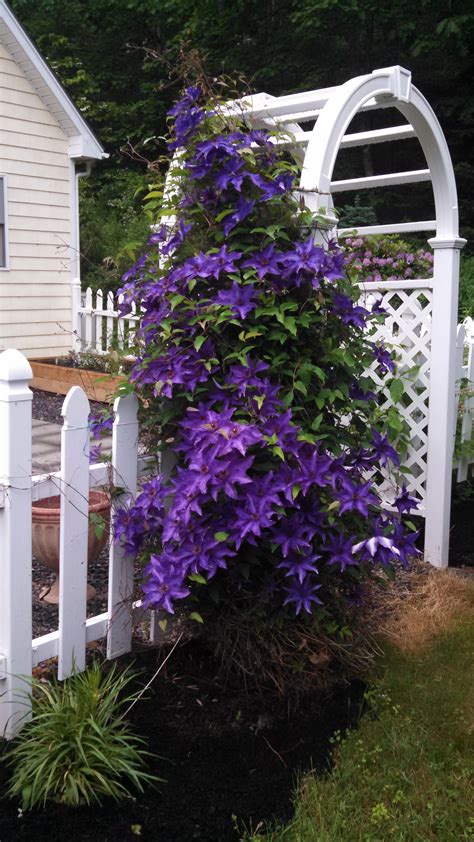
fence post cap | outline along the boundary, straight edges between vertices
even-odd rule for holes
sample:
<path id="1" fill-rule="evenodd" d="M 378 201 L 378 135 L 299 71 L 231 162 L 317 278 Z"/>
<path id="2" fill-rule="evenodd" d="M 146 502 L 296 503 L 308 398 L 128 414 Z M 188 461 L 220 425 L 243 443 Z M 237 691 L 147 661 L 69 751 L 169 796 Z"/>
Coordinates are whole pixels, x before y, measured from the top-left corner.
<path id="1" fill-rule="evenodd" d="M 61 414 L 65 421 L 65 426 L 75 426 L 76 418 L 80 419 L 84 419 L 87 426 L 87 419 L 90 412 L 90 403 L 84 391 L 81 387 L 76 385 L 70 389 L 62 405 Z"/>
<path id="2" fill-rule="evenodd" d="M 25 356 L 21 352 L 16 349 L 8 349 L 0 353 L 0 381 L 6 382 L 25 381 L 32 380 L 33 374 L 30 364 Z"/>

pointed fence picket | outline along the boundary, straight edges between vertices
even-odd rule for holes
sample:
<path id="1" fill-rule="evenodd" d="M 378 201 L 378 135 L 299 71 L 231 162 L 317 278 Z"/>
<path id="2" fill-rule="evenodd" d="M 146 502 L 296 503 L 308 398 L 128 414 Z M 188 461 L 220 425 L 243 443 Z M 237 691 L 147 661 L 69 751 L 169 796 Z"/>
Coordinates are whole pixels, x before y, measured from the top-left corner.
<path id="1" fill-rule="evenodd" d="M 131 650 L 133 618 L 148 619 L 154 636 L 153 612 L 145 612 L 139 601 L 133 601 L 133 563 L 114 542 L 110 541 L 108 607 L 105 613 L 87 618 L 88 497 L 90 488 L 101 487 L 119 489 L 122 501 L 135 492 L 139 475 L 149 472 L 156 459 L 138 456 L 137 400 L 133 395 L 117 399 L 114 405 L 115 418 L 113 427 L 111 463 L 89 464 L 89 401 L 80 387 L 72 387 L 64 402 L 62 412 L 64 421 L 61 433 L 61 469 L 48 475 L 31 475 L 32 429 L 32 393 L 28 386 L 32 373 L 29 364 L 19 351 L 9 350 L 0 355 L 0 429 L 2 433 L 0 452 L 0 736 L 13 737 L 29 714 L 30 706 L 25 693 L 34 666 L 47 659 L 58 657 L 58 675 L 61 680 L 85 667 L 86 644 L 101 639 L 107 640 L 107 657 L 112 658 Z M 60 588 L 58 629 L 32 640 L 32 565 L 31 502 L 60 494 Z"/>
<path id="2" fill-rule="evenodd" d="M 474 460 L 474 335 L 474 320 L 468 318 L 458 329 L 458 345 L 463 331 L 464 335 L 464 346 L 458 357 L 459 373 L 459 379 L 457 383 L 457 399 L 461 409 L 461 418 L 460 443 L 471 446 L 471 452 L 460 456 L 457 465 L 457 482 L 463 482 L 468 478 L 469 466 Z"/>
<path id="3" fill-rule="evenodd" d="M 119 305 L 123 299 L 123 295 L 116 295 L 110 291 L 105 295 L 99 288 L 95 294 L 89 286 L 76 305 L 74 313 L 75 325 L 75 350 L 90 350 L 98 354 L 104 354 L 114 349 L 125 350 L 133 346 L 135 333 L 139 319 L 135 305 L 132 305 L 130 314 L 126 316 L 119 316 Z"/>
<path id="4" fill-rule="evenodd" d="M 85 666 L 85 620 L 87 612 L 86 592 L 87 588 L 87 571 L 89 503 L 89 430 L 88 421 L 90 409 L 88 398 L 80 387 L 75 386 L 69 392 L 64 402 L 62 410 L 64 421 L 61 433 L 60 508 L 61 521 L 60 540 L 60 579 L 58 676 L 60 680 L 70 675 L 74 668 L 81 672 Z"/>
<path id="5" fill-rule="evenodd" d="M 134 568 L 133 559 L 126 555 L 122 547 L 111 540 L 110 547 L 109 582 L 108 601 L 110 617 L 114 619 L 109 625 L 107 637 L 107 657 L 112 658 L 130 651 L 132 639 L 132 607 L 134 583 Z M 112 462 L 114 473 L 114 486 L 122 492 L 116 499 L 122 503 L 135 494 L 137 482 L 138 446 L 138 425 L 137 414 L 138 404 L 135 396 L 130 395 L 116 400 L 114 405 L 115 417 L 113 428 L 112 451 Z"/>

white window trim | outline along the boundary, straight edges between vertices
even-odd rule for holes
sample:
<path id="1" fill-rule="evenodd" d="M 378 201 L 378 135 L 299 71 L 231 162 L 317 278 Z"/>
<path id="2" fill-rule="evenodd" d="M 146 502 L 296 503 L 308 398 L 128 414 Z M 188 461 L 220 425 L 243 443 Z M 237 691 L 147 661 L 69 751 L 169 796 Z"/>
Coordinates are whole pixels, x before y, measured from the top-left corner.
<path id="1" fill-rule="evenodd" d="M 5 271 L 10 271 L 9 237 L 9 217 L 8 194 L 8 176 L 4 174 L 0 173 L 0 177 L 3 181 L 3 192 L 4 214 L 4 232 L 5 254 L 5 265 L 0 267 L 0 272 Z"/>

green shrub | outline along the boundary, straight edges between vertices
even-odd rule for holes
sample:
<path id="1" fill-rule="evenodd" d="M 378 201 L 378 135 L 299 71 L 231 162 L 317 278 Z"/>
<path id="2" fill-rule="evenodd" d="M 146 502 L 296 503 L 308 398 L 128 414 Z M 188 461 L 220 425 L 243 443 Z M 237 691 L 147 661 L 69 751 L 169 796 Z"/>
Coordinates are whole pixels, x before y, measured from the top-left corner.
<path id="1" fill-rule="evenodd" d="M 138 172 L 119 170 L 112 170 L 98 178 L 93 175 L 80 181 L 81 241 L 81 271 L 83 289 L 90 287 L 107 291 L 117 289 L 122 275 L 149 234 L 149 222 L 141 206 L 140 195 L 146 187 L 144 176 Z"/>
<path id="2" fill-rule="evenodd" d="M 461 256 L 460 280 L 459 295 L 459 309 L 460 317 L 464 318 L 468 316 L 474 317 L 474 256 Z"/>

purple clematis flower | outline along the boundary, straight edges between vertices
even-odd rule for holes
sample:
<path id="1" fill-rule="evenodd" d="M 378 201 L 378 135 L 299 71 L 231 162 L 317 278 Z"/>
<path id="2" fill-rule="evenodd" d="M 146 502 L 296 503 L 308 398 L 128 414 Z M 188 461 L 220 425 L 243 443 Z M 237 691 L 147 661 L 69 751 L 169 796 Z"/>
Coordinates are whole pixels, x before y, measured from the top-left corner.
<path id="1" fill-rule="evenodd" d="M 275 515 L 272 508 L 265 498 L 256 498 L 249 493 L 244 500 L 244 504 L 235 508 L 235 518 L 233 526 L 233 532 L 236 537 L 235 542 L 238 550 L 246 537 L 250 536 L 260 536 L 263 529 L 271 526 Z"/>
<path id="2" fill-rule="evenodd" d="M 411 532 L 407 531 L 399 521 L 395 520 L 393 524 L 393 539 L 399 551 L 399 559 L 403 567 L 408 567 L 411 560 L 422 552 L 416 547 L 416 542 L 420 534 L 420 531 Z"/>
<path id="3" fill-rule="evenodd" d="M 350 397 L 354 400 L 359 400 L 367 402 L 371 400 L 377 400 L 377 395 L 372 391 L 361 384 L 354 380 L 349 387 L 349 393 Z"/>
<path id="4" fill-rule="evenodd" d="M 270 200 L 276 196 L 281 196 L 293 189 L 294 183 L 294 176 L 289 173 L 279 173 L 276 177 L 268 179 L 258 174 L 249 174 L 249 177 L 255 186 L 261 190 L 261 200 L 264 201 Z"/>
<path id="5" fill-rule="evenodd" d="M 275 246 L 272 243 L 260 252 L 253 254 L 241 264 L 242 268 L 255 269 L 259 280 L 263 280 L 267 274 L 277 275 L 281 273 L 282 257 L 281 253 L 275 252 Z"/>
<path id="6" fill-rule="evenodd" d="M 197 276 L 203 278 L 207 278 L 214 277 L 217 281 L 221 273 L 227 274 L 236 271 L 236 262 L 241 256 L 241 252 L 233 251 L 229 252 L 225 244 L 217 252 L 207 253 L 200 252 L 181 266 L 189 266 L 189 277 Z"/>
<path id="7" fill-rule="evenodd" d="M 302 282 L 303 276 L 316 276 L 319 272 L 324 262 L 325 256 L 324 248 L 315 245 L 313 236 L 310 236 L 306 242 L 295 242 L 294 251 L 287 253 L 283 256 L 285 270 L 288 275 L 294 274 L 298 279 L 298 284 Z"/>
<path id="8" fill-rule="evenodd" d="M 379 461 L 382 465 L 386 465 L 389 460 L 397 466 L 400 462 L 398 455 L 394 448 L 389 444 L 387 435 L 381 435 L 376 429 L 372 429 L 373 456 L 374 461 Z"/>
<path id="9" fill-rule="evenodd" d="M 298 616 L 302 609 L 308 614 L 312 614 L 312 607 L 311 603 L 322 605 L 322 601 L 316 596 L 316 591 L 320 589 L 321 585 L 315 585 L 311 584 L 310 577 L 306 577 L 302 582 L 294 580 L 290 587 L 286 589 L 287 595 L 284 601 L 284 606 L 293 602 Z"/>
<path id="10" fill-rule="evenodd" d="M 254 483 L 247 473 L 254 461 L 254 457 L 248 457 L 243 459 L 233 454 L 230 460 L 224 463 L 222 469 L 217 471 L 211 482 L 211 495 L 214 500 L 217 500 L 217 496 L 221 491 L 227 498 L 237 498 L 240 490 L 235 487 Z"/>
<path id="11" fill-rule="evenodd" d="M 182 565 L 183 569 L 189 572 L 196 572 L 205 571 L 208 578 L 212 578 L 218 570 L 227 568 L 227 558 L 235 556 L 235 552 L 229 548 L 225 542 L 220 542 L 214 538 L 213 533 L 205 527 L 204 529 L 197 529 L 190 533 L 188 538 L 184 540 L 174 552 L 173 556 L 176 562 Z"/>
<path id="12" fill-rule="evenodd" d="M 348 478 L 344 483 L 342 489 L 336 492 L 336 497 L 340 503 L 339 513 L 342 514 L 348 511 L 356 511 L 364 517 L 368 517 L 369 510 L 368 509 L 369 505 L 377 505 L 379 501 L 371 489 L 371 485 L 370 481 L 362 485 L 352 483 Z"/>
<path id="13" fill-rule="evenodd" d="M 192 227 L 192 223 L 186 223 L 184 219 L 180 219 L 174 232 L 167 241 L 161 248 L 162 254 L 169 255 L 173 253 L 178 247 L 182 245 Z M 167 227 L 163 225 L 159 232 L 159 236 L 162 236 L 162 229 Z M 155 233 L 150 240 L 155 236 Z"/>
<path id="14" fill-rule="evenodd" d="M 95 464 L 100 462 L 103 458 L 102 447 L 102 443 L 98 443 L 100 444 L 90 447 L 89 456 L 89 460 L 91 464 Z"/>
<path id="15" fill-rule="evenodd" d="M 242 196 L 240 196 L 237 202 L 237 206 L 233 212 L 227 216 L 223 224 L 223 228 L 225 236 L 228 236 L 231 231 L 241 222 L 249 216 L 253 212 L 255 205 L 255 201 L 246 199 Z"/>
<path id="16" fill-rule="evenodd" d="M 149 563 L 145 569 L 145 572 L 148 576 L 148 580 L 142 587 L 145 596 L 144 601 L 144 606 L 162 609 L 169 613 L 174 614 L 173 600 L 185 598 L 190 592 L 189 588 L 184 585 L 182 575 L 178 572 L 173 571 L 172 560 L 164 553 L 160 556 L 152 555 Z"/>
<path id="17" fill-rule="evenodd" d="M 105 435 L 107 435 L 112 431 L 114 418 L 112 412 L 109 410 L 105 410 L 89 416 L 89 427 L 93 438 L 98 439 Z"/>
<path id="18" fill-rule="evenodd" d="M 289 554 L 309 550 L 310 546 L 310 542 L 318 531 L 318 525 L 313 523 L 306 519 L 304 513 L 300 512 L 296 512 L 290 517 L 282 518 L 273 528 L 271 534 L 271 542 L 280 546 L 283 557 L 287 558 Z"/>
<path id="19" fill-rule="evenodd" d="M 342 294 L 336 293 L 333 297 L 332 310 L 335 315 L 340 316 L 341 320 L 344 324 L 351 324 L 362 329 L 366 327 L 366 319 L 370 312 L 361 306 L 355 306 L 351 298 Z"/>
<path id="20" fill-rule="evenodd" d="M 378 556 L 380 556 L 380 548 L 389 550 L 387 561 L 394 555 L 400 557 L 400 552 L 391 538 L 381 535 L 376 535 L 364 540 L 353 545 L 352 550 L 353 554 L 361 552 L 363 557 L 373 560 Z M 379 561 L 385 561 L 385 556 L 383 553 L 382 558 L 378 558 Z"/>
<path id="21" fill-rule="evenodd" d="M 244 164 L 243 160 L 235 159 L 231 159 L 222 166 L 220 171 L 215 180 L 216 187 L 220 190 L 227 190 L 231 185 L 236 191 L 241 192 L 243 182 L 247 173 L 244 168 Z"/>
<path id="22" fill-rule="evenodd" d="M 227 290 L 220 290 L 214 302 L 216 303 L 230 306 L 233 313 L 243 319 L 245 319 L 249 312 L 255 309 L 257 305 L 255 298 L 256 293 L 254 285 L 250 284 L 246 286 L 242 286 L 234 281 L 231 288 Z"/>
<path id="23" fill-rule="evenodd" d="M 415 497 L 411 496 L 410 495 L 405 485 L 402 490 L 398 497 L 395 500 L 393 505 L 396 507 L 400 514 L 404 513 L 408 513 L 413 510 L 417 509 L 419 506 L 419 501 L 417 501 Z"/>
<path id="24" fill-rule="evenodd" d="M 371 342 L 374 354 L 374 358 L 378 363 L 380 372 L 384 373 L 388 371 L 393 372 L 395 368 L 395 364 L 392 357 L 391 353 L 387 350 L 383 344 L 379 343 L 379 344 L 372 343 Z"/>
<path id="25" fill-rule="evenodd" d="M 329 536 L 327 543 L 324 548 L 329 554 L 328 565 L 338 565 L 342 572 L 349 566 L 357 565 L 357 561 L 354 557 L 353 552 L 353 545 L 354 537 L 345 538 L 343 534 L 339 533 L 334 533 Z"/>
<path id="26" fill-rule="evenodd" d="M 297 440 L 301 429 L 293 423 L 291 409 L 285 412 L 273 415 L 266 421 L 262 429 L 265 435 L 274 440 L 277 445 L 288 452 L 295 454 L 299 453 L 302 444 Z"/>
<path id="27" fill-rule="evenodd" d="M 322 487 L 329 485 L 331 481 L 327 474 L 331 471 L 333 460 L 328 456 L 319 453 L 315 448 L 310 455 L 306 456 L 301 455 L 299 461 L 299 469 L 295 476 L 295 480 L 301 488 L 302 494 L 305 495 L 315 486 Z"/>
<path id="28" fill-rule="evenodd" d="M 258 377 L 258 373 L 268 370 L 269 365 L 260 360 L 253 360 L 247 356 L 246 359 L 246 365 L 237 364 L 232 366 L 226 378 L 226 383 L 236 387 L 236 392 L 239 397 L 245 396 L 248 388 L 255 386 L 261 386 L 262 382 Z"/>
<path id="29" fill-rule="evenodd" d="M 318 573 L 318 569 L 315 563 L 322 556 L 315 554 L 309 554 L 305 555 L 295 554 L 287 558 L 277 565 L 277 568 L 286 569 L 285 576 L 294 576 L 299 582 L 301 584 L 308 573 Z"/>

